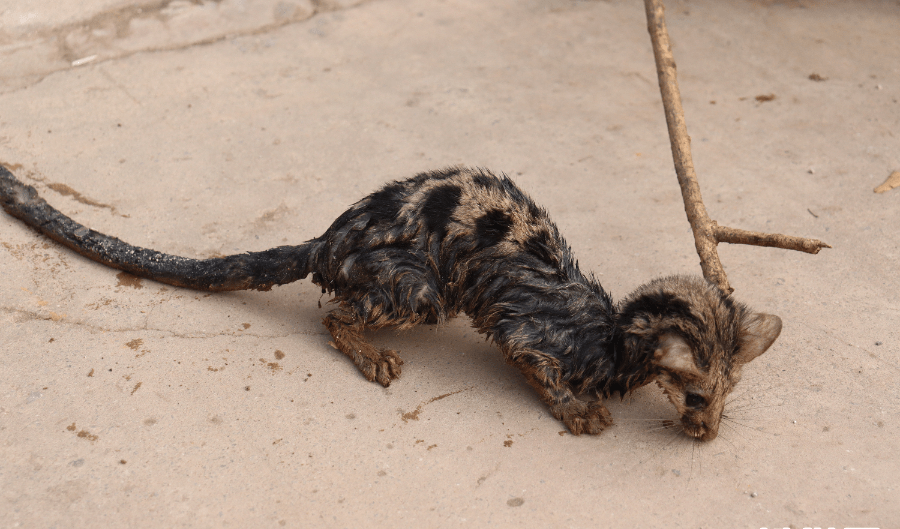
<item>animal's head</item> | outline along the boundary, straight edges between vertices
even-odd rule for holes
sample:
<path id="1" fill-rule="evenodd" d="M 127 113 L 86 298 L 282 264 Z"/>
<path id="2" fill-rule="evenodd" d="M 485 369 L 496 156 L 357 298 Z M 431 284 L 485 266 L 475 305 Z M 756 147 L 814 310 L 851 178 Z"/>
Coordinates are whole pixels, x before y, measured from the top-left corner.
<path id="1" fill-rule="evenodd" d="M 702 278 L 690 276 L 675 276 L 655 280 L 639 288 L 624 301 L 620 314 L 626 347 L 650 359 L 657 381 L 681 416 L 682 430 L 690 436 L 706 442 L 716 437 L 727 397 L 740 379 L 742 367 L 765 352 L 780 334 L 782 323 L 778 316 L 754 312 L 724 294 L 716 287 Z"/>

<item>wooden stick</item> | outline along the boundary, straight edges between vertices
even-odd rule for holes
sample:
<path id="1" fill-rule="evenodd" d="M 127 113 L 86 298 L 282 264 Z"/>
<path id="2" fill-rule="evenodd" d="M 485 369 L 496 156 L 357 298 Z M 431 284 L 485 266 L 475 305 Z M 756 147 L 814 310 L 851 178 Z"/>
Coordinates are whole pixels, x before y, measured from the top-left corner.
<path id="1" fill-rule="evenodd" d="M 718 256 L 717 243 L 723 242 L 783 248 L 815 254 L 822 248 L 831 248 L 828 244 L 818 240 L 775 234 L 767 234 L 720 226 L 709 217 L 703 202 L 697 177 L 695 173 L 676 74 L 676 66 L 671 50 L 664 15 L 664 9 L 661 0 L 644 0 L 648 25 L 651 38 L 676 173 L 681 189 L 687 217 L 692 229 L 703 275 L 726 293 L 733 292 Z"/>

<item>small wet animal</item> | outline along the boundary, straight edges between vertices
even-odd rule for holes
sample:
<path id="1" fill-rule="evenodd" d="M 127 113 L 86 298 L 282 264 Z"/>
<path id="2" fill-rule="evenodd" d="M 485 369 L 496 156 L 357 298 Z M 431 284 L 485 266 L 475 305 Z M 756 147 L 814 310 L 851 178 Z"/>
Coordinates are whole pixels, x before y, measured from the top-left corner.
<path id="1" fill-rule="evenodd" d="M 0 201 L 5 210 L 47 236 L 102 264 L 167 284 L 204 291 L 265 290 L 311 276 L 313 282 L 334 296 L 335 307 L 323 319 L 337 349 L 349 356 L 367 379 L 387 386 L 401 374 L 402 360 L 395 351 L 376 348 L 363 337 L 363 331 L 390 326 L 406 329 L 420 323 L 440 324 L 462 312 L 471 317 L 474 327 L 499 346 L 506 361 L 519 369 L 560 421 L 574 434 L 598 434 L 613 421 L 602 400 L 616 394 L 624 395 L 655 379 L 681 416 L 681 429 L 690 436 L 705 441 L 716 437 L 726 397 L 739 380 L 742 367 L 768 349 L 781 332 L 781 320 L 777 316 L 753 312 L 699 276 L 671 276 L 646 283 L 616 305 L 593 276 L 582 273 L 570 249 L 547 214 L 509 179 L 480 169 L 451 168 L 388 184 L 350 207 L 322 235 L 297 246 L 283 246 L 264 251 L 201 260 L 185 258 L 136 247 L 84 227 L 48 205 L 31 186 L 24 185 L 0 165 Z"/>

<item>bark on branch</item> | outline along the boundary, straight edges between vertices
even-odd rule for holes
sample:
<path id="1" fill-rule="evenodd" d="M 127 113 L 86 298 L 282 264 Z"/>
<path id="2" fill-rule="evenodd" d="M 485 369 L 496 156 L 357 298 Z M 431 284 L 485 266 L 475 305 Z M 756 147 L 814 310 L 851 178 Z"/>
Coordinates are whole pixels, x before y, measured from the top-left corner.
<path id="1" fill-rule="evenodd" d="M 717 243 L 723 242 L 783 248 L 815 254 L 821 249 L 831 247 L 822 241 L 791 236 L 753 232 L 722 226 L 709 218 L 703 202 L 692 160 L 690 146 L 676 75 L 676 65 L 671 51 L 664 15 L 664 8 L 661 0 L 644 0 L 649 32 L 651 37 L 659 82 L 677 177 L 681 188 L 686 214 L 694 235 L 695 244 L 704 277 L 718 285 L 725 293 L 733 292 L 718 256 Z"/>

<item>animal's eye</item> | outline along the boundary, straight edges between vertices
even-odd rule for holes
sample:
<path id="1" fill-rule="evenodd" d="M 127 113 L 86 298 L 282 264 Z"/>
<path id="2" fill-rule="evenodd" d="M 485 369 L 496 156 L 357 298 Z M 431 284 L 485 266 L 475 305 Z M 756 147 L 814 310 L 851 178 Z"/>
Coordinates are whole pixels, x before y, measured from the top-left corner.
<path id="1" fill-rule="evenodd" d="M 685 405 L 692 408 L 700 408 L 706 405 L 705 398 L 698 394 L 694 393 L 687 393 L 685 396 Z"/>

